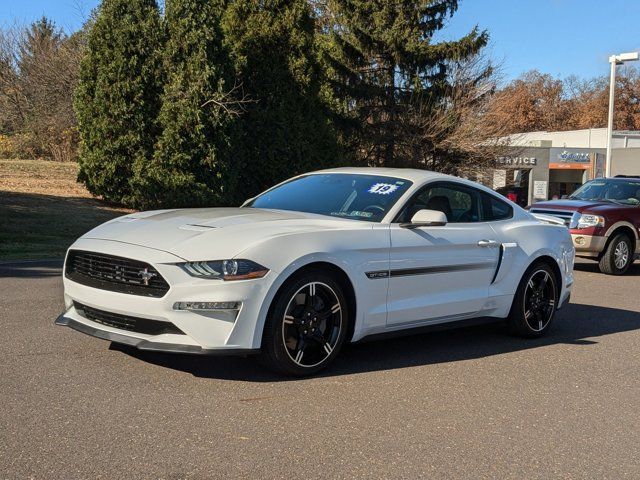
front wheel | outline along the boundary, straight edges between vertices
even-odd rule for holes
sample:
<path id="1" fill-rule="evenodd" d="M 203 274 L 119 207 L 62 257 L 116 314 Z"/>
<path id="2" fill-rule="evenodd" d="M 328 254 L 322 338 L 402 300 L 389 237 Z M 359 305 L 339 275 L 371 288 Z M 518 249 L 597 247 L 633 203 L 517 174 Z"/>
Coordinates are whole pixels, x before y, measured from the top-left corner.
<path id="1" fill-rule="evenodd" d="M 526 271 L 518 287 L 508 320 L 510 330 L 517 335 L 532 338 L 540 337 L 548 331 L 554 317 L 558 300 L 558 290 L 555 275 L 550 266 L 545 263 L 537 263 Z"/>
<path id="2" fill-rule="evenodd" d="M 613 238 L 609 243 L 605 251 L 599 259 L 599 267 L 602 273 L 613 275 L 621 275 L 625 273 L 633 262 L 632 240 L 626 234 L 620 233 Z"/>
<path id="3" fill-rule="evenodd" d="M 346 336 L 348 320 L 348 307 L 340 285 L 331 277 L 320 271 L 310 271 L 288 281 L 275 298 L 264 328 L 261 357 L 262 362 L 271 369 L 287 375 L 300 376 L 312 374 L 324 368 L 331 363 L 340 350 Z"/>

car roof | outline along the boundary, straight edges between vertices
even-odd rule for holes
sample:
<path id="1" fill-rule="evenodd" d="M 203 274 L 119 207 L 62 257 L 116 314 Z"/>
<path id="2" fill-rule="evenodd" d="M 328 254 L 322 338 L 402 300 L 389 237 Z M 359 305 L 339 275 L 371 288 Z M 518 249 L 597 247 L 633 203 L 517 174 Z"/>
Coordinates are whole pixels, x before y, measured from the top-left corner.
<path id="1" fill-rule="evenodd" d="M 632 182 L 640 182 L 640 177 L 638 176 L 616 176 L 614 177 L 598 177 L 591 180 L 589 181 L 609 181 L 613 182 L 617 181 Z"/>
<path id="2" fill-rule="evenodd" d="M 620 180 L 636 182 L 640 182 L 640 176 L 635 176 L 637 175 L 631 176 L 618 175 L 612 178 L 607 178 L 607 180 Z"/>
<path id="3" fill-rule="evenodd" d="M 502 197 L 499 193 L 488 187 L 477 182 L 459 177 L 432 171 L 407 168 L 360 167 L 343 167 L 310 172 L 305 175 L 331 173 L 355 174 L 385 176 L 397 178 L 410 181 L 414 183 L 414 188 L 428 182 L 437 181 L 452 181 L 481 190 L 498 197 Z"/>
<path id="4" fill-rule="evenodd" d="M 335 173 L 371 175 L 394 177 L 415 182 L 422 182 L 428 180 L 442 179 L 443 180 L 463 180 L 457 177 L 427 170 L 404 168 L 361 167 L 341 167 L 310 172 L 310 174 Z"/>

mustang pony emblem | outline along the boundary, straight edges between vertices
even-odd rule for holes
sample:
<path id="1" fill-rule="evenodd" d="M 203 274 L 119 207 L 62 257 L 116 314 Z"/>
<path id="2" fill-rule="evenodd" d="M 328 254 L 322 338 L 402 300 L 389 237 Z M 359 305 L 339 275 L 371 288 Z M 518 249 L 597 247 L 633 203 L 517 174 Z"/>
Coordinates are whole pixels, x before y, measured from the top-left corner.
<path id="1" fill-rule="evenodd" d="M 139 274 L 142 280 L 143 285 L 148 286 L 149 284 L 149 280 L 157 276 L 157 274 L 152 272 L 148 272 L 148 268 L 144 268 L 143 270 L 139 271 Z"/>

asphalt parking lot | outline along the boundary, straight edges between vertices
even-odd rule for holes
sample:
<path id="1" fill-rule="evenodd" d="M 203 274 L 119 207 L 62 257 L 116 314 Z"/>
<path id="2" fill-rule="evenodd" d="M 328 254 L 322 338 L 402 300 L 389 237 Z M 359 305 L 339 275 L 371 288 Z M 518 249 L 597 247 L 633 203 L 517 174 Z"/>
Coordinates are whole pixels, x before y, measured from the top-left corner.
<path id="1" fill-rule="evenodd" d="M 302 380 L 283 380 L 261 369 L 253 360 L 241 358 L 209 358 L 135 352 L 52 324 L 62 309 L 62 284 L 55 264 L 0 265 L 0 403 L 0 478 L 160 478 L 165 479 L 238 478 L 640 478 L 640 265 L 624 277 L 608 277 L 598 273 L 595 264 L 578 262 L 572 304 L 558 314 L 552 333 L 544 339 L 527 341 L 505 335 L 500 326 L 493 325 L 445 331 L 350 346 L 324 376 Z"/>

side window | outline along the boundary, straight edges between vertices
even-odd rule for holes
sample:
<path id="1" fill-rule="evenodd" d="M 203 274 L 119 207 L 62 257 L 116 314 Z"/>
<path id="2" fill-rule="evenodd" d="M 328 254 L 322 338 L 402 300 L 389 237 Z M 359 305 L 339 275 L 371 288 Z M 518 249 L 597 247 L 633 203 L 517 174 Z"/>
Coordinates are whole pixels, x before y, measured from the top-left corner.
<path id="1" fill-rule="evenodd" d="M 457 185 L 452 183 L 438 183 L 433 185 L 425 187 L 418 195 L 411 200 L 400 216 L 400 221 L 409 221 L 418 210 L 425 209 L 435 210 L 443 212 L 447 217 L 448 223 L 461 223 L 476 222 L 480 221 L 480 196 L 479 192 L 461 185 Z"/>
<path id="2" fill-rule="evenodd" d="M 487 193 L 481 193 L 483 205 L 483 221 L 495 221 L 508 219 L 513 216 L 513 210 L 512 206 L 501 200 Z"/>

